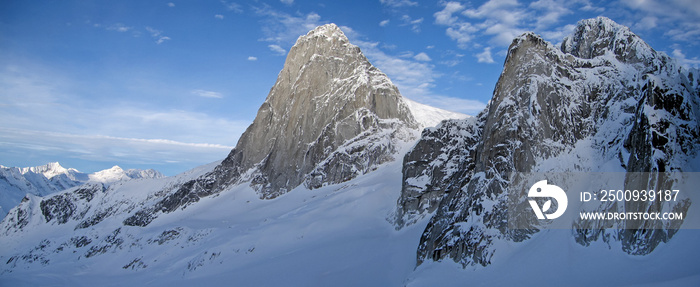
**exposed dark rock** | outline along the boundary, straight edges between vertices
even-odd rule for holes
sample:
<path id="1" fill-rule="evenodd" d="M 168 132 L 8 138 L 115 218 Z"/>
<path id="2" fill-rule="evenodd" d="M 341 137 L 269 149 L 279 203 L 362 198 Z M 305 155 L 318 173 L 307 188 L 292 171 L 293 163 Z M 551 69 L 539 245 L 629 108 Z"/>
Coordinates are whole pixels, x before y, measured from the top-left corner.
<path id="1" fill-rule="evenodd" d="M 601 153 L 595 156 L 606 160 L 619 158 L 621 165 L 629 171 L 659 172 L 684 170 L 684 159 L 696 153 L 700 144 L 698 128 L 698 82 L 692 82 L 693 76 L 665 55 L 657 53 L 628 29 L 604 17 L 581 21 L 572 36 L 565 39 L 560 50 L 530 32 L 515 39 L 509 49 L 504 68 L 490 103 L 472 125 L 466 121 L 426 132 L 404 160 L 404 183 L 397 213 L 401 215 L 430 211 L 436 199 L 441 201 L 422 236 L 417 254 L 419 264 L 425 260 L 439 260 L 449 258 L 464 265 L 488 265 L 495 251 L 492 245 L 497 241 L 523 241 L 540 229 L 535 223 L 524 229 L 508 229 L 508 189 L 518 182 L 513 173 L 531 172 L 543 161 L 569 152 L 585 138 L 591 141 L 591 148 Z M 610 226 L 603 222 L 586 223 L 574 222 L 574 240 L 585 246 L 596 240 L 621 240 L 624 251 L 633 254 L 648 254 L 661 242 L 665 242 L 673 236 L 676 226 L 658 226 L 652 231 L 645 221 L 635 226 Z M 652 176 L 638 179 L 626 179 L 626 187 L 638 183 L 661 187 L 665 186 L 664 180 Z M 601 205 L 601 210 L 632 210 L 648 206 Z M 583 161 L 567 163 L 572 170 L 589 171 L 597 166 L 589 166 Z M 456 134 L 477 135 L 469 143 L 451 143 Z M 677 210 L 685 210 L 691 202 L 683 201 L 673 207 Z M 397 220 L 398 227 L 412 222 Z"/>

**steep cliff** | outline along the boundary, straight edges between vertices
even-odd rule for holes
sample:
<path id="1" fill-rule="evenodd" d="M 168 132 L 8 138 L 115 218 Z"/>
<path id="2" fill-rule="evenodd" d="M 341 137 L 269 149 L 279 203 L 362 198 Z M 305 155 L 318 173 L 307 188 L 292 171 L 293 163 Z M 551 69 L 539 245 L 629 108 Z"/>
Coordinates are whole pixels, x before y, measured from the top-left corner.
<path id="1" fill-rule="evenodd" d="M 611 171 L 644 172 L 688 171 L 688 160 L 696 156 L 700 144 L 698 128 L 699 103 L 697 71 L 684 68 L 664 54 L 656 52 L 628 29 L 604 17 L 581 21 L 572 35 L 564 39 L 562 47 L 557 48 L 533 33 L 527 33 L 515 39 L 511 45 L 491 102 L 475 121 L 459 121 L 425 132 L 417 145 L 405 158 L 403 191 L 399 201 L 397 226 L 411 222 L 411 216 L 427 214 L 436 209 L 422 236 L 418 250 L 418 262 L 448 258 L 465 265 L 488 265 L 496 251 L 493 245 L 501 241 L 524 241 L 539 230 L 538 225 L 517 229 L 508 228 L 508 192 L 515 173 L 530 172 Z M 647 254 L 674 235 L 667 227 L 645 232 L 633 226 L 619 226 L 612 228 L 600 222 L 574 229 L 573 238 L 584 246 L 595 240 L 617 238 L 621 241 L 623 250 L 631 254 Z M 640 179 L 628 172 L 626 184 L 657 181 L 657 177 Z M 601 210 L 625 210 L 624 205 L 601 206 Z M 678 204 L 687 208 L 688 201 Z"/>

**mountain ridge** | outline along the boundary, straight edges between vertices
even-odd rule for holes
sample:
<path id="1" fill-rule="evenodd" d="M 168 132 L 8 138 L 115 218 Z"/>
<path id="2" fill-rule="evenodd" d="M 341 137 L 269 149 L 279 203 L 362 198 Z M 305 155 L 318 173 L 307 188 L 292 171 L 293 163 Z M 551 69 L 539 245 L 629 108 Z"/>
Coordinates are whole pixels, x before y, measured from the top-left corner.
<path id="1" fill-rule="evenodd" d="M 487 108 L 472 121 L 458 121 L 424 134 L 414 150 L 409 152 L 404 161 L 404 183 L 398 211 L 397 228 L 417 217 L 432 215 L 423 235 L 417 253 L 418 263 L 449 258 L 463 265 L 489 265 L 496 251 L 492 246 L 507 242 L 520 242 L 532 237 L 541 227 L 517 230 L 508 228 L 508 198 L 509 186 L 516 183 L 513 173 L 556 171 L 602 171 L 629 172 L 625 184 L 631 184 L 631 172 L 689 171 L 688 161 L 697 156 L 700 144 L 698 140 L 699 81 L 693 78 L 693 71 L 684 69 L 665 54 L 657 53 L 626 28 L 605 17 L 580 21 L 572 36 L 567 37 L 562 46 L 563 51 L 530 32 L 517 37 L 510 46 L 503 71 Z M 628 226 L 611 228 L 600 221 L 572 233 L 577 242 L 585 246 L 599 240 L 618 238 L 625 252 L 641 255 L 651 253 L 660 243 L 669 241 L 674 232 L 665 227 L 648 232 Z M 455 148 L 430 149 L 430 147 L 448 147 L 454 136 L 447 136 L 461 133 L 469 136 Z M 452 154 L 462 154 L 455 162 L 439 162 L 435 160 L 444 157 L 453 158 Z M 601 206 L 601 211 L 624 211 L 625 207 Z M 640 182 L 656 182 L 657 177 L 634 179 Z M 590 58 L 577 57 L 569 52 L 579 53 Z M 683 203 L 678 203 L 678 208 L 689 208 Z"/>
<path id="2" fill-rule="evenodd" d="M 153 169 L 146 170 L 130 169 L 125 171 L 117 166 L 90 174 L 83 173 L 73 168 L 65 168 L 57 162 L 52 162 L 45 165 L 30 167 L 7 167 L 0 165 L 0 214 L 6 215 L 9 210 L 19 204 L 26 194 L 31 194 L 37 196 L 44 196 L 64 190 L 90 182 L 97 183 L 110 184 L 118 181 L 142 178 L 160 178 L 165 176 Z"/>

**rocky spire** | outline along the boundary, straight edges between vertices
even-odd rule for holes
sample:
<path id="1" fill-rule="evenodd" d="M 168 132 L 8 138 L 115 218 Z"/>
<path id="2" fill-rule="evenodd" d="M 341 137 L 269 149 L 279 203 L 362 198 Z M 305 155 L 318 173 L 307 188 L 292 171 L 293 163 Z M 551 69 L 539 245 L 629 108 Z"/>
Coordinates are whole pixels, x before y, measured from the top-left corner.
<path id="1" fill-rule="evenodd" d="M 358 47 L 352 44 L 336 24 L 328 24 L 316 28 L 298 39 L 286 58 L 285 64 L 267 98 L 260 108 L 254 122 L 245 132 L 228 158 L 243 171 L 256 167 L 253 185 L 266 197 L 274 197 L 301 184 L 312 170 L 343 144 L 367 131 L 380 128 L 382 120 L 394 119 L 407 126 L 418 127 L 398 90 L 384 74 L 369 63 Z M 326 174 L 321 181 L 309 186 L 313 187 L 331 178 L 340 179 L 334 175 Z"/>

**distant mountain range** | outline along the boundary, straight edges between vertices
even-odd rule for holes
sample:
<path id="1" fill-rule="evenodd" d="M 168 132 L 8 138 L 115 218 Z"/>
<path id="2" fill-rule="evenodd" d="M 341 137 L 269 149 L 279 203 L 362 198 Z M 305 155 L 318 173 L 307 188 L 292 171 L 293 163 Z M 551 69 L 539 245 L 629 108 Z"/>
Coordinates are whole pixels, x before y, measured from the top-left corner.
<path id="1" fill-rule="evenodd" d="M 7 167 L 0 165 L 0 215 L 4 216 L 12 208 L 18 205 L 22 199 L 27 194 L 38 196 L 45 196 L 90 182 L 103 183 L 108 184 L 124 180 L 146 178 L 158 178 L 165 177 L 159 172 L 152 169 L 144 170 L 134 169 L 124 170 L 117 166 L 90 174 L 83 173 L 73 168 L 64 168 L 57 162 L 53 162 L 45 165 L 33 167 Z"/>

